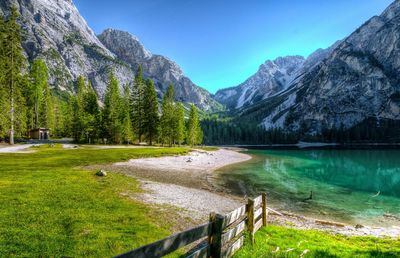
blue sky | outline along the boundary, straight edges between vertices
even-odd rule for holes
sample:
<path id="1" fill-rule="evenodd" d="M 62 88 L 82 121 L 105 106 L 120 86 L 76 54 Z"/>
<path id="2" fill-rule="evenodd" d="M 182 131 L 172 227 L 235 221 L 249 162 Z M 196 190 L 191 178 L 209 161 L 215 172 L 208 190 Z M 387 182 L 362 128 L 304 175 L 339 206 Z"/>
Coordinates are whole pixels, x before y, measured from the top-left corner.
<path id="1" fill-rule="evenodd" d="M 111 0 L 74 0 L 75 4 L 90 26 L 98 34 L 107 28 L 114 28 L 128 31 L 138 37 L 147 49 L 156 54 L 161 54 L 177 62 L 192 81 L 214 93 L 221 88 L 238 85 L 258 70 L 259 65 L 270 59 L 287 55 L 300 55 L 307 56 L 318 48 L 325 48 L 348 35 L 374 15 L 379 15 L 393 0 L 245 0 Z"/>

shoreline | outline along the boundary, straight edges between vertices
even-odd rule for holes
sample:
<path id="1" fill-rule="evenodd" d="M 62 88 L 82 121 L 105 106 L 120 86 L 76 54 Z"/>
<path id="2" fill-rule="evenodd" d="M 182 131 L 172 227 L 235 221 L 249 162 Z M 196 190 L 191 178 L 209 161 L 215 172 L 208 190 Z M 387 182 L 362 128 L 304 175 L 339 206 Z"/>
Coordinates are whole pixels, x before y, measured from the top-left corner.
<path id="1" fill-rule="evenodd" d="M 131 197 L 139 200 L 147 204 L 156 206 L 163 205 L 172 206 L 178 208 L 178 214 L 183 218 L 192 217 L 193 221 L 185 226 L 190 227 L 195 226 L 208 220 L 208 216 L 210 212 L 225 213 L 229 212 L 242 205 L 248 201 L 242 197 L 230 193 L 229 189 L 218 187 L 208 179 L 215 176 L 214 172 L 223 167 L 251 160 L 251 156 L 240 152 L 239 148 L 222 148 L 217 151 L 211 151 L 195 150 L 186 155 L 169 157 L 137 159 L 121 162 L 106 166 L 106 169 L 137 178 L 145 192 Z M 340 234 L 350 236 L 398 237 L 400 233 L 400 227 L 374 227 L 359 225 L 353 225 L 316 219 L 280 210 L 276 212 L 269 212 L 268 223 L 299 229 L 313 229 L 327 232 L 333 234 Z"/>
<path id="2" fill-rule="evenodd" d="M 328 149 L 346 150 L 379 149 L 400 149 L 400 143 L 334 143 L 312 142 L 297 142 L 299 143 L 287 144 L 271 144 L 249 145 L 225 145 L 222 147 L 233 148 L 241 148 L 267 150 L 271 149 L 272 150 L 278 149 L 287 150 L 291 150 L 314 149 Z"/>

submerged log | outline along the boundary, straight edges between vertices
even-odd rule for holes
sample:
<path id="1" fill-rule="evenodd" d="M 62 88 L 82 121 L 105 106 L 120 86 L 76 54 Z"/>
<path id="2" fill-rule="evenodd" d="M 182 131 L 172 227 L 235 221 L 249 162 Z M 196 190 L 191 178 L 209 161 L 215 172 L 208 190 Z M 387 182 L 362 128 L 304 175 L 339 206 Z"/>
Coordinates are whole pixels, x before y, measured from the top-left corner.
<path id="1" fill-rule="evenodd" d="M 400 221 L 400 217 L 397 216 L 389 213 L 384 213 L 383 216 L 387 218 L 395 219 Z"/>
<path id="2" fill-rule="evenodd" d="M 304 202 L 310 200 L 314 199 L 313 198 L 313 191 L 310 191 L 310 196 L 307 198 L 302 201 Z"/>

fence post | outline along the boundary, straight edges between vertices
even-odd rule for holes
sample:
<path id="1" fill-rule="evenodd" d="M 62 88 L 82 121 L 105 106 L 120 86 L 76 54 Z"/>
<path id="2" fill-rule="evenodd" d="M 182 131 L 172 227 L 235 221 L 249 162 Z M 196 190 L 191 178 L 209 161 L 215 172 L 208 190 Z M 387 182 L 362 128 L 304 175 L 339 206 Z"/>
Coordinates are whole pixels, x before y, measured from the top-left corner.
<path id="1" fill-rule="evenodd" d="M 267 224 L 267 208 L 266 193 L 262 193 L 262 205 L 263 213 L 262 211 L 263 226 L 265 227 Z"/>
<path id="2" fill-rule="evenodd" d="M 211 213 L 210 216 L 210 221 L 212 224 L 211 236 L 209 237 L 210 249 L 210 256 L 213 258 L 219 258 L 221 257 L 222 247 L 221 239 L 222 235 L 223 227 L 222 229 L 224 218 L 225 217 L 219 214 Z"/>
<path id="3" fill-rule="evenodd" d="M 254 200 L 249 198 L 248 200 L 247 209 L 247 215 L 248 219 L 247 222 L 247 226 L 250 236 L 250 240 L 253 245 L 254 241 Z"/>

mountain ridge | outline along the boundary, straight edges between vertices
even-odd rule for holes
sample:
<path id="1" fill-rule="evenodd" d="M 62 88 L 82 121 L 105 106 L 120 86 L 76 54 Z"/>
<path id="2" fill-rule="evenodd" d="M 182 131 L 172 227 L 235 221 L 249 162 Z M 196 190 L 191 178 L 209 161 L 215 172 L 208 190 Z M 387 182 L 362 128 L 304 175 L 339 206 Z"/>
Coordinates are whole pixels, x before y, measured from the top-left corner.
<path id="1" fill-rule="evenodd" d="M 215 98 L 220 102 L 227 105 L 231 108 L 237 109 L 249 104 L 253 104 L 258 100 L 264 99 L 270 96 L 278 93 L 286 88 L 295 77 L 300 67 L 305 61 L 304 57 L 300 56 L 287 56 L 285 57 L 279 57 L 274 60 L 268 60 L 259 66 L 258 71 L 241 84 L 237 86 L 219 90 L 215 95 Z"/>
<path id="2" fill-rule="evenodd" d="M 262 73 L 262 69 L 268 64 L 279 62 L 293 58 L 302 60 L 302 61 L 297 70 L 297 76 L 301 76 L 301 74 L 312 68 L 328 56 L 343 40 L 339 40 L 329 47 L 325 49 L 321 48 L 317 49 L 306 58 L 302 56 L 297 55 L 278 57 L 273 60 L 267 60 L 259 66 L 258 71 L 247 79 L 242 83 L 236 86 L 233 86 L 221 89 L 216 92 L 215 97 L 219 102 L 226 105 L 231 108 L 238 109 L 250 103 L 242 103 L 245 105 L 239 105 L 236 102 L 236 106 L 229 102 L 235 101 L 234 102 L 238 99 L 232 98 L 232 95 L 236 94 L 240 94 L 245 88 L 249 87 L 249 83 L 252 78 L 263 77 Z M 283 91 L 283 90 L 278 91 L 273 94 L 269 93 L 270 92 L 264 93 L 262 88 L 267 80 L 268 83 L 276 78 L 269 78 L 262 78 L 255 82 L 254 85 L 250 85 L 253 89 L 254 87 L 256 91 L 262 90 L 259 94 L 265 96 L 261 100 Z M 292 80 L 287 82 L 285 89 L 290 86 L 289 84 L 293 82 Z M 251 104 L 256 104 L 255 102 L 251 102 Z"/>
<path id="3" fill-rule="evenodd" d="M 101 33 L 98 37 L 103 44 L 114 53 L 115 53 L 117 57 L 131 66 L 135 70 L 141 65 L 145 76 L 154 80 L 158 90 L 159 97 L 161 97 L 165 91 L 167 86 L 166 82 L 170 82 L 174 84 L 176 92 L 176 96 L 179 101 L 187 101 L 196 103 L 204 109 L 210 111 L 210 109 L 218 107 L 220 104 L 212 99 L 212 95 L 206 90 L 194 84 L 189 78 L 185 76 L 181 68 L 172 60 L 164 56 L 152 53 L 144 48 L 138 38 L 128 32 L 115 29 L 108 28 Z"/>

